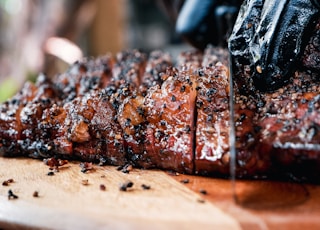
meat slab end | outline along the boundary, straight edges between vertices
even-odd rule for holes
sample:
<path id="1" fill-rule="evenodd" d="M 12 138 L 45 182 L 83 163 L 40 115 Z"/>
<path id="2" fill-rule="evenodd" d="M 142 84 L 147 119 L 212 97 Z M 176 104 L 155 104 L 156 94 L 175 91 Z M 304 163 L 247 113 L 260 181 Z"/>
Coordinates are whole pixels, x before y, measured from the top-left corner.
<path id="1" fill-rule="evenodd" d="M 320 89 L 319 62 L 318 62 L 320 46 L 318 41 L 320 21 L 316 27 L 305 49 L 300 61 L 296 65 L 297 69 L 290 78 L 287 84 L 279 89 L 272 92 L 261 92 L 255 88 L 251 76 L 251 71 L 250 67 L 244 63 L 238 63 L 237 68 L 233 76 L 234 84 L 234 94 L 233 99 L 235 103 L 235 113 L 234 117 L 236 136 L 236 146 L 237 153 L 236 158 L 237 172 L 237 176 L 242 177 L 252 177 L 253 175 L 258 178 L 267 175 L 272 178 L 281 179 L 295 178 L 302 182 L 304 180 L 319 183 L 320 155 L 319 141 L 320 129 L 319 91 Z"/>

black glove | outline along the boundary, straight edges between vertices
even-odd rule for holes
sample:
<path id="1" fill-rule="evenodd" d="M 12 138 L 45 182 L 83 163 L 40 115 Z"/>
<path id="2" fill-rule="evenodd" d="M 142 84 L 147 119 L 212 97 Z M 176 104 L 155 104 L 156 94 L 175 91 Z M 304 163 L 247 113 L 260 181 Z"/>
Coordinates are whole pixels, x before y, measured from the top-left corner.
<path id="1" fill-rule="evenodd" d="M 219 46 L 227 46 L 228 31 L 230 33 L 236 18 L 242 1 L 232 0 L 227 1 L 215 0 L 186 0 L 179 12 L 176 23 L 176 32 L 195 47 L 203 50 L 208 44 Z"/>
<path id="2" fill-rule="evenodd" d="M 238 72 L 241 65 L 250 65 L 254 84 L 259 89 L 263 91 L 269 91 L 277 89 L 285 84 L 295 68 L 295 64 L 307 42 L 313 27 L 319 17 L 320 0 L 246 0 L 241 7 L 240 11 L 229 40 L 229 46 L 234 72 Z"/>

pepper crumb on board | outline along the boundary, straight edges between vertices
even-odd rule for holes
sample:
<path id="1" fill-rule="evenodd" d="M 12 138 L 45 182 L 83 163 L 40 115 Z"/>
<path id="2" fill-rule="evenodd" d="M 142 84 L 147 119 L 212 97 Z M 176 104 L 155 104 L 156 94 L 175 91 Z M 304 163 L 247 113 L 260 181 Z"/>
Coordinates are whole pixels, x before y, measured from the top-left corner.
<path id="1" fill-rule="evenodd" d="M 120 165 L 116 167 L 117 172 L 118 171 L 121 171 L 124 167 L 126 165 Z"/>
<path id="2" fill-rule="evenodd" d="M 91 162 L 81 162 L 80 164 L 81 172 L 84 173 L 85 173 L 93 169 L 93 166 Z"/>
<path id="3" fill-rule="evenodd" d="M 55 172 L 51 171 L 46 174 L 49 176 L 53 176 L 55 174 L 53 173 Z"/>
<path id="4" fill-rule="evenodd" d="M 2 185 L 5 186 L 9 186 L 9 184 L 14 182 L 14 180 L 13 179 L 9 179 L 4 181 L 3 181 Z"/>
<path id="5" fill-rule="evenodd" d="M 8 190 L 8 198 L 9 200 L 14 199 L 18 199 L 18 196 L 14 194 L 12 190 L 10 190 L 12 189 Z"/>
<path id="6" fill-rule="evenodd" d="M 47 158 L 42 161 L 51 168 L 53 168 L 57 166 L 58 166 L 58 160 L 56 158 L 52 157 L 51 158 Z"/>
<path id="7" fill-rule="evenodd" d="M 149 185 L 143 184 L 140 186 L 144 189 L 142 190 L 150 190 L 151 188 L 151 186 Z"/>
<path id="8" fill-rule="evenodd" d="M 47 158 L 43 160 L 44 163 L 49 166 L 49 170 L 53 170 L 57 172 L 59 171 L 59 167 L 64 165 L 68 164 L 68 160 L 57 159 L 56 157 L 50 157 L 52 158 Z"/>
<path id="9" fill-rule="evenodd" d="M 38 191 L 34 191 L 33 193 L 33 197 L 39 197 L 39 192 Z"/>
<path id="10" fill-rule="evenodd" d="M 120 171 L 127 174 L 131 171 L 132 171 L 133 167 L 131 164 L 126 164 L 124 165 L 119 166 L 116 168 L 118 172 L 119 171 Z"/>
<path id="11" fill-rule="evenodd" d="M 119 190 L 122 191 L 127 191 L 127 189 L 133 187 L 134 183 L 132 181 L 128 181 L 120 185 Z"/>
<path id="12" fill-rule="evenodd" d="M 100 184 L 100 186 L 99 186 L 101 191 L 105 191 L 106 190 L 106 186 L 104 184 Z"/>
<path id="13" fill-rule="evenodd" d="M 44 159 L 44 163 L 50 167 L 51 167 L 54 168 L 52 167 L 62 166 L 66 164 L 68 164 L 68 160 L 58 159 L 54 158 L 56 157 L 52 157 L 50 158 Z"/>
<path id="14" fill-rule="evenodd" d="M 126 164 L 128 165 L 125 165 L 123 169 L 121 171 L 124 173 L 130 173 L 128 172 L 132 171 L 133 167 L 131 164 Z"/>

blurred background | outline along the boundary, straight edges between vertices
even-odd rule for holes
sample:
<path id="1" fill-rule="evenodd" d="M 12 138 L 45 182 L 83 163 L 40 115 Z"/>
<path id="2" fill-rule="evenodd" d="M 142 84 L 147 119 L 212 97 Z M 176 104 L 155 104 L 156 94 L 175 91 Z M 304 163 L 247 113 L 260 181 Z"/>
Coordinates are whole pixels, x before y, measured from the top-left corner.
<path id="1" fill-rule="evenodd" d="M 163 49 L 175 52 L 179 46 L 184 49 L 186 45 L 174 34 L 174 18 L 175 12 L 169 12 L 164 10 L 166 6 L 166 0 L 159 1 L 140 0 L 35 0 L 0 0 L 0 102 L 11 96 L 18 90 L 26 80 L 34 80 L 40 72 L 44 72 L 50 77 L 65 70 L 69 65 L 83 56 L 99 56 L 108 52 L 113 54 L 124 49 L 138 48 L 147 52 L 154 49 Z M 182 1 L 175 1 L 178 6 Z"/>

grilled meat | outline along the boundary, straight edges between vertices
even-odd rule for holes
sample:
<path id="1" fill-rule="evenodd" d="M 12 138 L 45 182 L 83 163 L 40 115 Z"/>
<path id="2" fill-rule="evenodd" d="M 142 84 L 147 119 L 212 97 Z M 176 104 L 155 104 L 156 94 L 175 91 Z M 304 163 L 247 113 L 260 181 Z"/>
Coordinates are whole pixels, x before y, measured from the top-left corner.
<path id="1" fill-rule="evenodd" d="M 192 173 L 194 169 L 193 162 L 193 150 L 194 146 L 193 139 L 193 129 L 195 126 L 195 109 L 196 87 L 195 77 L 190 69 L 179 71 L 176 69 L 169 69 L 167 74 L 162 76 L 165 80 L 161 86 L 151 88 L 145 98 L 145 104 L 147 125 L 146 130 L 146 152 L 139 160 L 139 164 L 143 166 L 148 165 L 150 161 L 152 165 L 159 168 L 164 168 L 176 170 L 183 172 Z"/>
<path id="2" fill-rule="evenodd" d="M 122 52 L 115 57 L 108 55 L 94 59 L 85 59 L 76 63 L 66 72 L 57 76 L 51 81 L 40 75 L 36 84 L 26 83 L 23 89 L 11 99 L 0 106 L 0 153 L 6 156 L 28 156 L 39 158 L 58 156 L 64 158 L 98 162 L 116 165 L 123 165 L 129 163 L 137 167 L 169 169 L 185 173 L 207 175 L 228 175 L 230 160 L 229 131 L 230 127 L 229 90 L 228 54 L 226 50 L 209 48 L 202 54 L 197 51 L 181 52 L 175 66 L 167 53 L 155 51 L 148 55 L 136 50 Z M 253 87 L 250 71 L 243 65 L 243 69 L 234 75 L 235 89 L 235 119 L 237 158 L 237 176 L 250 177 L 282 171 L 283 166 L 287 166 L 286 172 L 297 171 L 299 175 L 310 175 L 314 178 L 320 167 L 319 154 L 319 86 L 318 78 L 312 74 L 303 71 L 297 72 L 288 85 L 272 93 L 261 93 Z"/>
<path id="3" fill-rule="evenodd" d="M 198 87 L 196 104 L 197 108 L 196 140 L 195 157 L 195 169 L 197 173 L 204 174 L 220 173 L 221 174 L 228 174 L 229 170 L 229 130 L 230 126 L 229 99 L 229 88 L 228 69 L 219 62 L 215 67 L 208 66 L 198 70 L 197 87 Z"/>
<path id="4" fill-rule="evenodd" d="M 247 94 L 249 95 L 238 94 L 235 99 L 236 101 L 235 117 L 237 145 L 238 155 L 237 153 L 238 173 L 239 176 L 274 174 L 273 176 L 280 177 L 280 171 L 284 177 L 289 173 L 299 177 L 307 177 L 316 180 L 320 165 L 319 144 L 319 91 L 319 80 L 303 72 L 297 72 L 291 80 L 289 84 L 272 93 L 261 93 L 257 91 L 255 95 Z"/>

